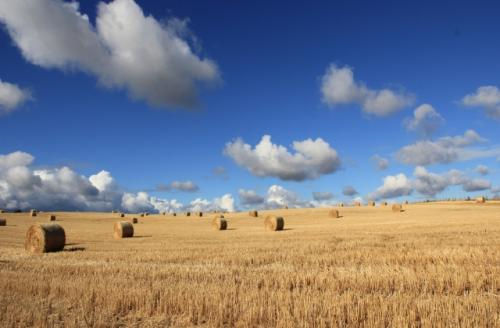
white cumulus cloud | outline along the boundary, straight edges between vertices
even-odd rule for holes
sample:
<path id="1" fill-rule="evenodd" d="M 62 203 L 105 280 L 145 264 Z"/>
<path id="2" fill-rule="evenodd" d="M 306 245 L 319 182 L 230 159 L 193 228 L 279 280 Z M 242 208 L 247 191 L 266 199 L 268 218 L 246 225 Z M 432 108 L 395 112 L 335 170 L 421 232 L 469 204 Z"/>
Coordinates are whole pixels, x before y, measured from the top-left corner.
<path id="1" fill-rule="evenodd" d="M 386 170 L 389 166 L 389 160 L 380 156 L 377 154 L 373 156 L 372 155 L 372 160 L 373 160 L 376 166 L 377 170 L 382 171 L 382 170 Z"/>
<path id="2" fill-rule="evenodd" d="M 500 89 L 495 86 L 481 86 L 473 93 L 466 95 L 462 100 L 462 104 L 466 106 L 473 107 L 481 107 L 485 109 L 487 115 L 495 119 L 500 119 Z"/>
<path id="3" fill-rule="evenodd" d="M 17 85 L 0 80 L 0 115 L 9 113 L 13 111 L 27 101 L 31 99 L 31 93 L 27 90 L 21 88 Z"/>
<path id="4" fill-rule="evenodd" d="M 331 64 L 322 78 L 321 92 L 323 102 L 330 106 L 350 104 L 358 104 L 362 107 L 364 112 L 370 114 L 377 116 L 386 116 L 394 113 L 410 105 L 414 102 L 414 96 L 402 91 L 396 91 L 389 89 L 380 89 L 382 90 L 369 89 L 363 82 L 357 82 L 354 78 L 353 70 L 347 66 L 341 67 Z"/>
<path id="5" fill-rule="evenodd" d="M 442 117 L 431 105 L 427 104 L 423 104 L 416 108 L 413 114 L 413 117 L 405 120 L 405 125 L 408 130 L 412 131 L 416 131 L 426 138 L 431 137 L 437 130 L 444 121 Z"/>
<path id="6" fill-rule="evenodd" d="M 6 25 L 7 30 L 27 61 L 45 68 L 54 68 L 73 71 L 78 70 L 94 75 L 101 85 L 111 88 L 126 89 L 132 98 L 146 101 L 153 106 L 190 108 L 198 104 L 197 85 L 201 82 L 210 84 L 220 80 L 217 65 L 209 59 L 201 58 L 193 49 L 190 39 L 191 33 L 187 27 L 187 21 L 171 18 L 161 22 L 143 12 L 134 0 L 115 0 L 108 3 L 99 2 L 95 27 L 86 15 L 80 12 L 78 2 L 65 2 L 61 0 L 23 0 L 21 1 L 0 1 L 0 22 Z"/>
<path id="7" fill-rule="evenodd" d="M 406 164 L 424 166 L 435 164 L 445 164 L 457 161 L 464 161 L 477 158 L 494 157 L 500 155 L 500 148 L 496 146 L 488 149 L 470 147 L 487 142 L 484 138 L 480 137 L 478 133 L 473 130 L 467 130 L 463 136 L 445 137 L 440 138 L 434 141 L 428 140 L 419 141 L 414 144 L 408 145 L 403 147 L 397 152 L 396 157 L 399 161 Z"/>
<path id="8" fill-rule="evenodd" d="M 227 143 L 224 150 L 225 154 L 230 157 L 240 166 L 245 168 L 253 174 L 260 177 L 276 177 L 282 180 L 302 181 L 308 179 L 315 179 L 321 176 L 335 172 L 340 166 L 340 159 L 335 149 L 331 148 L 329 144 L 319 137 L 315 140 L 309 139 L 293 142 L 293 148 L 296 153 L 290 153 L 286 147 L 279 145 L 273 144 L 269 135 L 264 135 L 261 140 L 254 148 L 240 139 Z"/>
<path id="9" fill-rule="evenodd" d="M 410 195 L 413 191 L 411 180 L 406 177 L 406 175 L 401 173 L 394 176 L 387 176 L 384 178 L 383 185 L 379 187 L 376 191 L 368 195 L 368 199 L 378 200 L 382 199 L 395 198 L 402 196 Z"/>

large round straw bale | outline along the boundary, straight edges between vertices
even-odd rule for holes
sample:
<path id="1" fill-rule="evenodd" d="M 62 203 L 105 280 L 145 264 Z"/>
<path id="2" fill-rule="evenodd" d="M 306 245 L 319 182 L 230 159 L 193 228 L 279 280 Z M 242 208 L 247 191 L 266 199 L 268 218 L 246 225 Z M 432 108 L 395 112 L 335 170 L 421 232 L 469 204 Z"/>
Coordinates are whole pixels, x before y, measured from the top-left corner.
<path id="1" fill-rule="evenodd" d="M 338 210 L 334 209 L 333 209 L 329 211 L 329 216 L 333 218 L 338 218 L 340 217 L 339 212 Z"/>
<path id="2" fill-rule="evenodd" d="M 375 206 L 375 202 L 373 201 L 371 201 L 367 204 L 370 206 Z"/>
<path id="3" fill-rule="evenodd" d="M 212 221 L 212 227 L 216 230 L 226 230 L 228 225 L 226 220 L 222 217 L 217 217 L 219 218 L 214 218 Z"/>
<path id="4" fill-rule="evenodd" d="M 114 227 L 114 235 L 115 239 L 119 239 L 124 238 L 133 237 L 134 233 L 134 229 L 132 224 L 129 222 L 125 221 L 121 221 L 119 222 L 115 222 Z"/>
<path id="5" fill-rule="evenodd" d="M 137 218 L 133 218 L 132 221 L 133 224 L 137 224 L 138 223 L 138 219 Z"/>
<path id="6" fill-rule="evenodd" d="M 2 218 L 0 218 L 0 226 L 6 226 L 6 219 Z"/>
<path id="7" fill-rule="evenodd" d="M 143 217 L 146 215 L 143 213 L 141 213 L 140 216 Z"/>
<path id="8" fill-rule="evenodd" d="M 56 224 L 33 224 L 28 230 L 26 234 L 25 245 L 25 249 L 30 252 L 35 253 L 41 253 L 61 251 L 64 248 L 66 239 L 64 229 L 60 225 Z"/>
<path id="9" fill-rule="evenodd" d="M 195 214 L 198 216 L 201 217 L 203 216 L 203 213 L 201 212 L 199 212 Z"/>
<path id="10" fill-rule="evenodd" d="M 249 216 L 254 217 L 258 217 L 258 211 L 254 210 L 253 210 L 249 212 Z"/>
<path id="11" fill-rule="evenodd" d="M 484 203 L 486 202 L 486 198 L 483 196 L 479 197 L 476 198 L 476 203 Z"/>
<path id="12" fill-rule="evenodd" d="M 186 216 L 190 216 L 192 214 L 190 212 L 186 212 Z"/>
<path id="13" fill-rule="evenodd" d="M 177 214 L 175 212 L 171 215 L 176 216 Z"/>
<path id="14" fill-rule="evenodd" d="M 384 201 L 385 202 L 382 202 L 383 207 L 384 206 L 387 206 L 388 204 L 388 203 Z"/>
<path id="15" fill-rule="evenodd" d="M 283 230 L 284 226 L 284 221 L 283 217 L 269 216 L 267 216 L 264 222 L 264 223 L 266 230 L 273 231 Z"/>
<path id="16" fill-rule="evenodd" d="M 37 215 L 37 211 L 32 209 L 30 212 L 30 216 L 32 217 L 36 217 Z"/>
<path id="17" fill-rule="evenodd" d="M 340 208 L 341 207 L 344 207 L 344 203 L 339 203 Z"/>
<path id="18" fill-rule="evenodd" d="M 54 215 L 49 215 L 48 220 L 51 221 L 56 221 L 56 216 Z"/>
<path id="19" fill-rule="evenodd" d="M 0 213 L 4 213 L 6 212 L 2 209 L 0 209 Z"/>
<path id="20" fill-rule="evenodd" d="M 123 218 L 124 216 L 125 218 L 125 214 L 124 213 L 120 213 L 119 216 Z"/>
<path id="21" fill-rule="evenodd" d="M 400 204 L 393 204 L 392 207 L 392 211 L 395 212 L 402 212 L 402 205 Z"/>
<path id="22" fill-rule="evenodd" d="M 149 213 L 147 212 L 146 211 L 145 216 L 149 216 Z"/>

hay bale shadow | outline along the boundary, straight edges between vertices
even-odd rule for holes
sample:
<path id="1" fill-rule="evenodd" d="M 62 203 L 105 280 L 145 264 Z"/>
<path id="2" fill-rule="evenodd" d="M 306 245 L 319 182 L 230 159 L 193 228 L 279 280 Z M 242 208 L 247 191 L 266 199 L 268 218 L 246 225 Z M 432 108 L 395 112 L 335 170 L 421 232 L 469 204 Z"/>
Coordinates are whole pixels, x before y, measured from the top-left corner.
<path id="1" fill-rule="evenodd" d="M 75 252 L 84 251 L 87 249 L 84 247 L 69 247 L 71 248 L 66 248 L 62 251 L 67 252 Z"/>
<path id="2" fill-rule="evenodd" d="M 136 236 L 131 237 L 133 238 L 149 238 L 153 236 L 151 235 L 140 235 Z"/>

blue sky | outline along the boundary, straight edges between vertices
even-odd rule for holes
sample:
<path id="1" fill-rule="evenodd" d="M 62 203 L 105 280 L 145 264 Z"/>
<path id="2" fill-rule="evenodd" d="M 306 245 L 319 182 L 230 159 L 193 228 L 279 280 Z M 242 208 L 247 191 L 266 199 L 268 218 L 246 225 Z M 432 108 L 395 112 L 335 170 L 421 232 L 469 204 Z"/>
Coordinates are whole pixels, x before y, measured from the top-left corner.
<path id="1" fill-rule="evenodd" d="M 500 115 L 500 44 L 494 37 L 500 26 L 497 16 L 500 4 L 492 1 L 456 2 L 336 1 L 288 3 L 284 2 L 172 1 L 123 0 L 82 2 L 80 6 L 59 0 L 26 0 L 23 6 L 6 0 L 0 0 L 0 81 L 20 89 L 24 97 L 17 97 L 5 86 L 3 104 L 0 84 L 0 152 L 4 157 L 17 151 L 32 155 L 35 159 L 5 166 L 0 174 L 5 190 L 0 193 L 0 207 L 41 206 L 40 193 L 48 192 L 46 176 L 27 193 L 14 186 L 20 178 L 6 172 L 14 167 L 27 167 L 32 175 L 65 167 L 87 178 L 103 170 L 110 173 L 116 194 L 111 203 L 79 208 L 98 209 L 102 205 L 133 210 L 151 207 L 124 206 L 123 193 L 147 192 L 151 196 L 187 204 L 198 198 L 211 206 L 223 195 L 231 194 L 235 207 L 244 208 L 240 188 L 263 196 L 247 206 L 312 206 L 312 192 L 331 192 L 334 196 L 319 205 L 351 200 L 341 192 L 348 185 L 360 192 L 355 197 L 393 200 L 456 197 L 498 194 L 500 144 L 498 131 Z M 247 153 L 238 147 L 231 156 L 223 149 L 238 138 L 253 148 L 268 134 L 273 144 L 286 147 L 289 154 L 294 154 L 293 143 L 311 139 L 314 155 L 294 161 L 282 153 Z M 425 104 L 430 105 L 412 131 L 408 125 L 416 109 Z M 421 142 L 420 148 L 411 148 L 407 158 L 424 157 L 420 160 L 402 160 L 401 148 Z M 388 160 L 388 167 L 380 171 L 375 165 L 374 154 Z M 190 182 L 199 188 L 174 188 L 173 182 Z M 330 156 L 320 148 L 318 138 L 337 154 Z M 446 137 L 464 136 L 467 130 L 475 132 L 465 141 Z M 176 42 L 183 42 L 189 53 L 180 51 Z M 431 135 L 418 132 L 435 125 Z M 222 175 L 212 173 L 219 166 L 227 172 Z M 274 194 L 270 189 L 273 184 L 282 188 Z M 45 204 L 64 204 L 60 199 Z M 341 79 L 345 72 L 351 81 Z M 381 97 L 384 89 L 390 99 Z M 160 184 L 170 188 L 153 189 Z M 107 186 L 97 190 L 105 194 Z"/>

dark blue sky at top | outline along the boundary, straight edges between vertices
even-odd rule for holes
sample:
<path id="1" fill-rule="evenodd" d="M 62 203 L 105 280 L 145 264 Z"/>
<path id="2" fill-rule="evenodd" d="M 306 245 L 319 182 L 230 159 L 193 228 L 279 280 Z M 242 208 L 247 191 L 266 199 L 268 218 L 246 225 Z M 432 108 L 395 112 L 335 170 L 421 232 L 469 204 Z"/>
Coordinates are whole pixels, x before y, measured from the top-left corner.
<path id="1" fill-rule="evenodd" d="M 0 34 L 0 79 L 31 88 L 35 99 L 13 114 L 0 118 L 0 154 L 21 150 L 35 155 L 37 165 L 50 166 L 68 165 L 87 175 L 106 169 L 126 188 L 133 191 L 142 190 L 174 180 L 193 180 L 202 188 L 198 194 L 175 194 L 176 199 L 186 200 L 199 196 L 211 198 L 227 192 L 235 194 L 239 188 L 254 189 L 263 194 L 270 184 L 279 183 L 309 198 L 311 191 L 331 191 L 338 195 L 343 185 L 353 184 L 362 194 L 375 190 L 385 175 L 399 173 L 412 174 L 414 167 L 397 163 L 392 157 L 399 148 L 416 140 L 416 135 L 405 131 L 402 122 L 418 104 L 431 103 L 447 121 L 437 136 L 460 135 L 467 129 L 474 129 L 494 144 L 499 142 L 498 122 L 485 117 L 481 111 L 462 107 L 457 101 L 480 85 L 500 85 L 500 2 L 492 1 L 307 1 L 136 1 L 144 11 L 158 19 L 171 17 L 190 18 L 189 27 L 202 44 L 201 55 L 216 61 L 222 75 L 222 82 L 218 87 L 201 89 L 201 107 L 194 111 L 152 108 L 142 101 L 131 100 L 124 90 L 110 90 L 97 84 L 95 77 L 76 71 L 47 70 L 27 62 L 3 28 Z M 265 134 L 271 135 L 274 143 L 289 146 L 293 141 L 321 137 L 340 153 L 344 167 L 337 173 L 301 183 L 254 177 L 222 154 L 225 143 L 239 136 L 253 146 Z M 416 95 L 416 105 L 386 118 L 367 117 L 356 105 L 338 106 L 332 109 L 322 103 L 320 89 L 321 77 L 331 63 L 353 67 L 355 78 L 374 88 L 388 87 L 406 90 Z M 499 167 L 495 159 L 432 166 L 438 173 L 453 168 L 469 170 L 481 163 Z M 369 158 L 376 153 L 392 160 L 388 171 L 377 172 Z M 80 10 L 94 21 L 98 1 L 81 1 Z M 214 177 L 211 172 L 216 165 L 227 168 L 230 179 L 224 180 Z"/>

